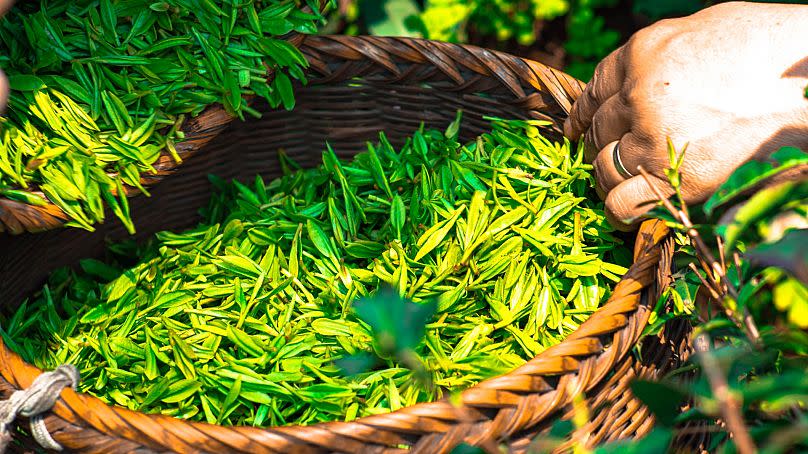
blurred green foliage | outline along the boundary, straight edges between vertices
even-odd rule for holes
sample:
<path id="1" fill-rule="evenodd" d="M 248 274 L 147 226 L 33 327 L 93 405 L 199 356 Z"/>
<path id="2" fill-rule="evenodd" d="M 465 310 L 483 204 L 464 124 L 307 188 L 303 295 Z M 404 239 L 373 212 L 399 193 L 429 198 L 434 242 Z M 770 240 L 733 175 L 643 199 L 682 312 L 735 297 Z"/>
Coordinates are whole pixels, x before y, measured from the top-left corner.
<path id="1" fill-rule="evenodd" d="M 605 19 L 596 13 L 596 8 L 607 7 L 614 7 L 618 0 L 573 0 L 574 6 L 568 16 L 566 26 L 567 38 L 564 46 L 568 56 L 568 62 L 565 70 L 571 75 L 585 81 L 590 79 L 598 62 L 613 50 L 618 47 L 621 37 L 617 31 L 605 27 Z"/>
<path id="2" fill-rule="evenodd" d="M 732 430 L 745 430 L 750 434 L 745 452 L 805 452 L 808 448 L 808 314 L 808 177 L 793 174 L 794 169 L 808 164 L 808 152 L 785 146 L 765 161 L 751 161 L 737 169 L 700 209 L 688 209 L 680 193 L 682 155 L 671 154 L 671 168 L 666 173 L 675 193 L 671 200 L 680 213 L 690 213 L 709 253 L 714 258 L 709 259 L 695 241 L 691 229 L 660 209 L 655 212 L 674 229 L 679 245 L 677 253 L 680 270 L 674 274 L 675 284 L 668 291 L 674 313 L 689 318 L 694 327 L 694 345 L 702 344 L 686 366 L 655 382 L 637 381 L 631 386 L 634 394 L 645 403 L 656 417 L 658 428 L 671 434 L 682 432 L 684 425 L 711 434 L 706 451 L 726 453 L 744 452 Z M 731 401 L 736 402 L 739 423 L 734 428 L 717 421 L 726 421 Z M 703 268 L 681 266 L 687 262 L 696 264 L 715 259 L 709 273 Z M 726 391 L 721 391 L 716 376 L 726 382 Z M 679 409 L 686 401 L 692 403 L 686 412 Z M 710 287 L 703 282 L 716 282 Z"/>
<path id="3" fill-rule="evenodd" d="M 567 72 L 583 80 L 590 78 L 598 61 L 619 45 L 620 33 L 605 26 L 605 19 L 596 13 L 596 8 L 615 7 L 619 0 L 427 0 L 425 8 L 418 18 L 421 35 L 428 38 L 458 42 L 469 42 L 469 36 L 492 37 L 501 42 L 513 41 L 522 46 L 535 44 L 540 26 L 545 22 L 565 15 L 566 39 L 564 45 L 568 58 Z"/>
<path id="4" fill-rule="evenodd" d="M 598 62 L 628 39 L 633 32 L 660 19 L 689 15 L 720 1 L 710 0 L 337 0 L 341 7 L 323 33 L 368 34 L 384 36 L 406 36 L 473 44 L 523 55 L 526 47 L 542 49 L 548 42 L 557 41 L 563 43 L 564 71 L 584 81 L 590 79 Z M 782 2 L 808 4 L 808 0 L 791 0 Z"/>
<path id="5" fill-rule="evenodd" d="M 541 47 L 548 37 L 541 34 L 550 24 L 554 24 L 551 39 L 562 40 L 566 63 L 565 71 L 582 80 L 589 80 L 597 63 L 620 44 L 627 37 L 609 26 L 603 16 L 605 9 L 620 7 L 620 0 L 340 0 L 340 12 L 334 13 L 338 20 L 326 27 L 325 33 L 368 34 L 384 36 L 407 36 L 481 45 L 507 51 L 520 47 L 531 46 Z M 652 20 L 670 16 L 688 14 L 705 6 L 705 2 L 701 0 L 667 1 L 645 0 L 632 0 L 633 9 L 626 11 L 628 19 L 637 16 Z"/>
<path id="6" fill-rule="evenodd" d="M 536 29 L 540 22 L 558 17 L 568 12 L 571 3 L 567 0 L 427 0 L 423 11 L 419 17 L 423 35 L 431 39 L 458 41 L 465 42 L 471 29 L 480 35 L 494 37 L 500 41 L 514 39 L 521 45 L 532 45 L 536 39 Z"/>

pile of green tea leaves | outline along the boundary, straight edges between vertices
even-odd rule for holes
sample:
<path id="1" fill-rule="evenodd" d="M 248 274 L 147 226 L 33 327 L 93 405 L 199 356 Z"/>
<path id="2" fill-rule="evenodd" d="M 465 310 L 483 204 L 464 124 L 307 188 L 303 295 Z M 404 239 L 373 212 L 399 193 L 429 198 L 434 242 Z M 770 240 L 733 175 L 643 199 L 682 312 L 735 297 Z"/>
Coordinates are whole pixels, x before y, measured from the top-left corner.
<path id="1" fill-rule="evenodd" d="M 213 180 L 218 188 L 206 213 L 207 223 L 184 233 L 161 232 L 148 246 L 116 245 L 111 248 L 122 266 L 86 259 L 79 270 L 63 269 L 55 273 L 41 293 L 3 321 L 3 340 L 28 361 L 47 369 L 66 362 L 78 366 L 82 376 L 81 390 L 128 408 L 220 424 L 279 425 L 353 419 L 439 398 L 515 368 L 575 330 L 609 296 L 611 283 L 618 280 L 631 256 L 613 235 L 592 192 L 591 166 L 583 163 L 581 147 L 573 154 L 568 143 L 552 144 L 539 134 L 540 121 L 494 120 L 492 131 L 465 145 L 457 141 L 458 119 L 446 132 L 418 130 L 398 151 L 384 137 L 349 162 L 340 161 L 329 147 L 319 168 L 292 171 L 266 185 L 259 177 L 252 186 Z"/>
<path id="2" fill-rule="evenodd" d="M 316 0 L 305 2 L 314 13 L 305 12 L 301 0 L 212 1 L 208 0 L 140 0 L 121 2 L 110 0 L 42 0 L 38 2 L 19 2 L 0 22 L 0 66 L 10 79 L 11 95 L 6 116 L 0 119 L 0 196 L 40 206 L 47 201 L 30 190 L 37 188 L 70 217 L 70 225 L 92 230 L 92 224 L 103 221 L 105 204 L 130 230 L 134 230 L 122 188 L 126 185 L 145 191 L 140 182 L 140 174 L 154 172 L 153 164 L 165 149 L 179 162 L 175 145 L 185 138 L 180 129 L 185 118 L 197 115 L 211 104 L 221 103 L 229 113 L 239 116 L 260 114 L 248 106 L 245 97 L 255 95 L 266 98 L 273 107 L 281 105 L 290 110 L 294 105 L 291 78 L 304 80 L 305 58 L 293 45 L 277 37 L 293 31 L 313 33 L 321 17 Z"/>

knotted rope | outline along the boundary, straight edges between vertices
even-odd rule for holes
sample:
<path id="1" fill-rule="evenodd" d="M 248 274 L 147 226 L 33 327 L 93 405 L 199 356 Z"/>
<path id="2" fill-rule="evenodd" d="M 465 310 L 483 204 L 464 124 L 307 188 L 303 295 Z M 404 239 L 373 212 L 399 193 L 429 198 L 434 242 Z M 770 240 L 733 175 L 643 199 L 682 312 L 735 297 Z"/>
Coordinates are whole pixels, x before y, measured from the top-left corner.
<path id="1" fill-rule="evenodd" d="M 32 436 L 42 447 L 52 450 L 61 451 L 62 447 L 55 441 L 47 430 L 42 414 L 50 410 L 58 399 L 62 390 L 68 386 L 76 390 L 80 377 L 78 370 L 73 365 L 62 365 L 50 372 L 46 372 L 38 376 L 28 389 L 15 391 L 8 400 L 0 401 L 0 454 L 4 454 L 12 438 L 12 425 L 18 415 L 29 418 Z"/>

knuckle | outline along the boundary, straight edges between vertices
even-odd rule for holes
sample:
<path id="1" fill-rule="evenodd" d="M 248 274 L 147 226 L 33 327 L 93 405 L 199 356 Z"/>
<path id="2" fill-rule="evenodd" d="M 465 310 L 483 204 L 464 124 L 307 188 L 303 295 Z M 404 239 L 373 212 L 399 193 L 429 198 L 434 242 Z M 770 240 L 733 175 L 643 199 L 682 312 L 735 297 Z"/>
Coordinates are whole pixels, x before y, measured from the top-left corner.
<path id="1" fill-rule="evenodd" d="M 634 55 L 635 53 L 640 52 L 646 48 L 649 38 L 653 33 L 654 30 L 653 25 L 645 28 L 641 29 L 634 33 L 628 41 L 626 45 L 630 55 Z"/>
<path id="2" fill-rule="evenodd" d="M 612 140 L 612 138 L 606 136 L 618 134 L 614 125 L 620 121 L 620 113 L 608 108 L 601 108 L 595 115 L 585 137 L 586 140 L 596 149 L 601 149 L 607 145 L 607 140 Z"/>
<path id="3" fill-rule="evenodd" d="M 589 108 L 591 104 L 596 103 L 596 92 L 598 89 L 599 82 L 593 79 L 587 86 L 582 95 L 578 100 L 582 108 Z"/>
<path id="4" fill-rule="evenodd" d="M 619 49 L 604 59 L 599 62 L 594 71 L 592 79 L 593 82 L 607 80 L 611 77 L 613 77 L 617 66 L 621 64 L 619 60 L 623 51 Z"/>
<path id="5" fill-rule="evenodd" d="M 649 39 L 653 40 L 657 38 L 661 38 L 671 34 L 675 34 L 683 28 L 683 22 L 684 18 L 671 18 L 661 19 L 648 28 L 650 32 L 648 36 Z"/>
<path id="6" fill-rule="evenodd" d="M 609 95 L 608 90 L 608 76 L 604 76 L 606 77 L 594 78 L 591 83 L 592 87 L 589 91 L 588 97 L 589 102 L 594 105 L 599 103 L 606 99 Z"/>
<path id="7" fill-rule="evenodd" d="M 652 27 L 656 29 L 657 32 L 669 29 L 678 25 L 678 18 L 664 18 L 654 23 Z"/>
<path id="8" fill-rule="evenodd" d="M 579 133 L 584 133 L 580 128 L 586 124 L 588 120 L 587 116 L 591 115 L 589 106 L 591 102 L 590 95 L 586 91 L 574 104 L 570 117 L 572 125 Z"/>
<path id="9" fill-rule="evenodd" d="M 626 45 L 629 58 L 637 61 L 636 59 L 649 58 L 649 55 L 655 55 L 656 53 L 667 38 L 676 34 L 681 27 L 681 18 L 675 18 L 673 19 L 662 19 L 653 24 L 638 31 L 629 39 Z"/>
<path id="10" fill-rule="evenodd" d="M 644 90 L 637 81 L 627 81 L 618 93 L 618 98 L 625 106 L 632 107 L 642 106 L 647 96 Z"/>
<path id="11" fill-rule="evenodd" d="M 734 10 L 740 7 L 745 6 L 745 2 L 737 1 L 729 1 L 716 4 L 698 12 L 703 14 L 716 13 L 714 12 L 722 13 L 729 10 Z"/>
<path id="12" fill-rule="evenodd" d="M 594 122 L 586 132 L 584 136 L 584 146 L 593 153 L 597 151 L 599 147 L 596 124 Z"/>

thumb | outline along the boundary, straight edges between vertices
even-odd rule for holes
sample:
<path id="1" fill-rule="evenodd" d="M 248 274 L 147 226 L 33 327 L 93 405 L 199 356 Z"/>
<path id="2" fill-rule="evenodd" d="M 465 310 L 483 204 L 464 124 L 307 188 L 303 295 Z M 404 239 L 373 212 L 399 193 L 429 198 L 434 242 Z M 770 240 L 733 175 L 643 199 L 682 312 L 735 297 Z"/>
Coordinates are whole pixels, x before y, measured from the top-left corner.
<path id="1" fill-rule="evenodd" d="M 0 0 L 0 15 L 1 15 L 7 11 L 11 6 L 13 4 L 13 0 Z"/>
<path id="2" fill-rule="evenodd" d="M 4 114 L 9 92 L 9 85 L 8 80 L 5 75 L 1 70 L 0 72 L 0 114 Z"/>
<path id="3" fill-rule="evenodd" d="M 640 220 L 643 215 L 656 206 L 659 198 L 642 175 L 638 175 L 622 182 L 616 186 L 608 193 L 605 201 L 607 218 L 614 227 L 620 230 L 631 230 Z M 648 179 L 666 198 L 674 194 L 674 190 L 670 186 L 668 182 L 651 174 Z"/>
<path id="4" fill-rule="evenodd" d="M 0 72 L 0 114 L 4 113 L 9 93 L 9 85 L 8 80 L 5 75 L 1 70 Z M 11 5 L 14 0 L 0 0 L 0 16 L 2 16 Z"/>

